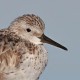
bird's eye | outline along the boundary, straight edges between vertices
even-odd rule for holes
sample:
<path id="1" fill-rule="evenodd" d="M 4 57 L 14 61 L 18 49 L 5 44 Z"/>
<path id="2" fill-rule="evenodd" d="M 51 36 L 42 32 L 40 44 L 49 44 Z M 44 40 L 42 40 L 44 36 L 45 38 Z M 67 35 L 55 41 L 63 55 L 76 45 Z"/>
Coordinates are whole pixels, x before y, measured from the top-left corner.
<path id="1" fill-rule="evenodd" d="M 26 28 L 27 32 L 31 32 L 31 29 L 27 28 L 27 30 Z"/>

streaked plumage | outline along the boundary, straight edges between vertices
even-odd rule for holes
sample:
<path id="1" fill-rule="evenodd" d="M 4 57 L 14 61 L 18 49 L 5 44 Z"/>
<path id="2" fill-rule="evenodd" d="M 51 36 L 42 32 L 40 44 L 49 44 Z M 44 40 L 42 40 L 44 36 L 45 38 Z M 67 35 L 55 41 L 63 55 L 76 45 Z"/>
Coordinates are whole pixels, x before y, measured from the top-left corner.
<path id="1" fill-rule="evenodd" d="M 41 18 L 32 14 L 27 14 L 29 15 L 24 15 L 20 17 L 19 17 L 12 22 L 8 28 L 0 30 L 0 80 L 38 80 L 40 75 L 45 68 L 45 67 L 47 64 L 48 59 L 47 58 L 47 52 L 44 47 L 42 43 L 47 41 L 41 40 L 45 38 L 43 36 L 45 27 L 44 23 Z M 68 49 L 63 46 L 57 43 L 58 44 L 57 47 L 59 47 L 65 50 L 66 50 Z M 56 46 L 55 44 L 56 42 L 53 44 Z"/>

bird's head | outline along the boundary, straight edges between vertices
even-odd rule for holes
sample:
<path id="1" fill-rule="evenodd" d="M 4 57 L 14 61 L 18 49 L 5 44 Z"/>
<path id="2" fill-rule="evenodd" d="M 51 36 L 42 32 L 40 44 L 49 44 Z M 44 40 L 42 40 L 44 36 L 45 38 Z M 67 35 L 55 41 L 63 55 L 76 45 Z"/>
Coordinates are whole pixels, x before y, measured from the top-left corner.
<path id="1" fill-rule="evenodd" d="M 24 15 L 17 18 L 12 22 L 9 28 L 10 29 L 12 29 L 10 30 L 16 33 L 14 34 L 16 34 L 22 38 L 29 41 L 34 44 L 38 44 L 36 45 L 40 44 L 47 43 L 55 46 L 61 48 L 65 50 L 67 50 L 67 48 L 58 43 L 44 35 L 45 24 L 44 24 L 43 20 L 39 17 L 35 15 L 31 14 L 26 14 L 28 15 Z"/>

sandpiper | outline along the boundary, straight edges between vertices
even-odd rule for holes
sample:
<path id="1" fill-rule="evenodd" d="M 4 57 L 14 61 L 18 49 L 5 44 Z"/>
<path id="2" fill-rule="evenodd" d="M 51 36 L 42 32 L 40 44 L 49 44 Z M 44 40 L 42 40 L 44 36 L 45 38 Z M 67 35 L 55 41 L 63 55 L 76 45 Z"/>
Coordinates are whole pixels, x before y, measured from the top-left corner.
<path id="1" fill-rule="evenodd" d="M 43 43 L 47 43 L 60 48 L 66 50 L 67 50 L 67 48 L 58 43 L 51 39 L 46 36 L 45 35 L 44 33 L 45 25 L 43 21 L 40 17 L 33 14 L 27 14 L 22 16 L 21 16 L 17 18 L 12 22 L 8 28 L 2 29 L 0 31 L 0 80 L 38 80 L 41 74 L 44 70 L 46 66 L 48 61 L 47 52 L 45 48 L 44 47 Z"/>

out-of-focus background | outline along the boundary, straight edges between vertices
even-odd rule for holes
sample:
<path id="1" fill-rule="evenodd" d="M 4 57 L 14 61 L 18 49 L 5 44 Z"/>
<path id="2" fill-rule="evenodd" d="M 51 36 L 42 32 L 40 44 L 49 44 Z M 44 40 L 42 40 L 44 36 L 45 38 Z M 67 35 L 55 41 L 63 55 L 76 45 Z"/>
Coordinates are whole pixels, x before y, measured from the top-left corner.
<path id="1" fill-rule="evenodd" d="M 48 51 L 48 59 L 49 57 L 48 65 L 43 73 L 40 78 L 40 80 L 80 80 L 80 0 L 0 0 L 0 29 L 5 28 L 9 26 L 11 22 L 12 21 L 19 16 L 23 15 L 24 14 L 32 14 L 32 13 L 37 15 L 41 17 L 45 23 L 46 28 L 45 30 L 45 34 L 51 38 L 62 44 L 68 48 L 68 51 L 65 51 L 54 47 L 50 45 L 46 44 L 45 45 Z"/>

